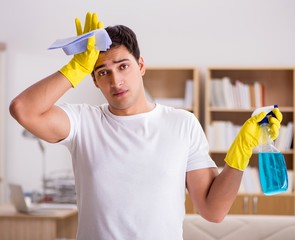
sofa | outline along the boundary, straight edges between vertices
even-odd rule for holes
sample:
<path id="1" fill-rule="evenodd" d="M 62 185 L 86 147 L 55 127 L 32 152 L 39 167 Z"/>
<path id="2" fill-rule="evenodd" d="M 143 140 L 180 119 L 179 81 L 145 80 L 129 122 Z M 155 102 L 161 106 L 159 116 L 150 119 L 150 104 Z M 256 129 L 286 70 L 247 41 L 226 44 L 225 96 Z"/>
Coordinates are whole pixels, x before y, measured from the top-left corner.
<path id="1" fill-rule="evenodd" d="M 187 214 L 184 219 L 183 232 L 184 240 L 295 240 L 295 216 L 283 216 L 237 215 L 229 215 L 220 223 L 215 223 L 209 222 L 196 214 Z"/>

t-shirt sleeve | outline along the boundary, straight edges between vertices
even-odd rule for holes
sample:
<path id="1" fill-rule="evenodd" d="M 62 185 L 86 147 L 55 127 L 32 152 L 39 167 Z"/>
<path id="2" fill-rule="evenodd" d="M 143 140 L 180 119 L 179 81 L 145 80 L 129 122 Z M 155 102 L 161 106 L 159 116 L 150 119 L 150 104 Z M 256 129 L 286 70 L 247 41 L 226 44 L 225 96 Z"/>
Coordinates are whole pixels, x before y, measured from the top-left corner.
<path id="1" fill-rule="evenodd" d="M 190 143 L 189 155 L 188 158 L 187 167 L 186 172 L 190 171 L 205 168 L 216 167 L 215 163 L 212 159 L 209 154 L 209 145 L 207 139 L 203 130 L 198 120 L 195 116 L 192 116 L 191 121 Z"/>
<path id="2" fill-rule="evenodd" d="M 57 144 L 59 144 L 64 145 L 71 149 L 73 140 L 76 135 L 78 123 L 80 121 L 79 119 L 81 108 L 79 105 L 71 104 L 67 104 L 65 103 L 58 106 L 67 114 L 70 122 L 70 131 L 68 136 L 64 139 Z"/>

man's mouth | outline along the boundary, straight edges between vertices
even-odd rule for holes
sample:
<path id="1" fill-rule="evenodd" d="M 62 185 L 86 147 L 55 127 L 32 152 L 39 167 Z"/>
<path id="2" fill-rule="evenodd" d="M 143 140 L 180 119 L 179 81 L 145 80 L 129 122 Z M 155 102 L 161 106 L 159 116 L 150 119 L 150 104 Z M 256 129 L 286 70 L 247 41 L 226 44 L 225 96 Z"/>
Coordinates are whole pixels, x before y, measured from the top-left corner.
<path id="1" fill-rule="evenodd" d="M 118 97 L 124 96 L 128 91 L 129 90 L 119 90 L 114 92 L 113 91 L 113 96 Z"/>

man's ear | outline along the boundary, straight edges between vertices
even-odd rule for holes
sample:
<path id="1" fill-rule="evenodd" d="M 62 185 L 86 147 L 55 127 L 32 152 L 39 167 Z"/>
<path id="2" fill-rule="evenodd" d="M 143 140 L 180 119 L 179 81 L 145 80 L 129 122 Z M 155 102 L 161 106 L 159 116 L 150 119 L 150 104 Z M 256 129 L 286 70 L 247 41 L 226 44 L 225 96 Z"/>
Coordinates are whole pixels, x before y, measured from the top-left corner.
<path id="1" fill-rule="evenodd" d="M 99 87 L 96 80 L 94 73 L 93 71 L 91 74 L 94 84 L 98 89 Z"/>
<path id="2" fill-rule="evenodd" d="M 140 67 L 141 75 L 144 76 L 146 70 L 145 67 L 144 60 L 142 56 L 141 55 L 138 61 L 139 67 Z"/>

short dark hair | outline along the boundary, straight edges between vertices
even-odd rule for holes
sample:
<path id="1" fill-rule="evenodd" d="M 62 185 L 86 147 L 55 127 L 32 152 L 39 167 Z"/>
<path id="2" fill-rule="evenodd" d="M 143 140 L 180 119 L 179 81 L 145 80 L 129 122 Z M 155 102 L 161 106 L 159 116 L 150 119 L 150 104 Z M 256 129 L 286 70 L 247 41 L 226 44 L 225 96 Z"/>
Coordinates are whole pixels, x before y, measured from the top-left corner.
<path id="1" fill-rule="evenodd" d="M 123 25 L 116 25 L 114 26 L 110 26 L 106 28 L 105 29 L 110 37 L 112 43 L 110 47 L 112 48 L 114 47 L 118 47 L 122 45 L 126 47 L 129 52 L 134 56 L 136 60 L 139 60 L 140 56 L 140 51 L 136 35 L 131 29 Z"/>

